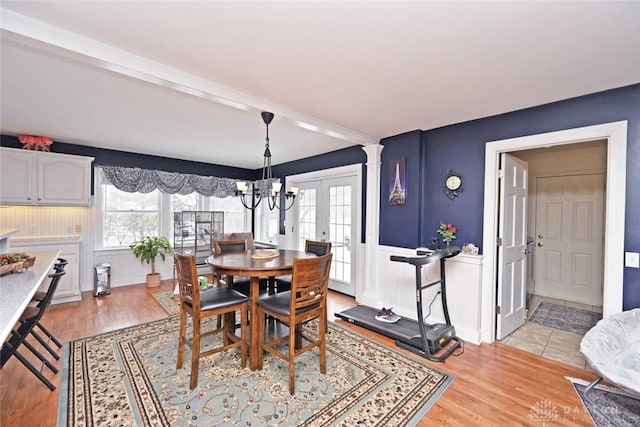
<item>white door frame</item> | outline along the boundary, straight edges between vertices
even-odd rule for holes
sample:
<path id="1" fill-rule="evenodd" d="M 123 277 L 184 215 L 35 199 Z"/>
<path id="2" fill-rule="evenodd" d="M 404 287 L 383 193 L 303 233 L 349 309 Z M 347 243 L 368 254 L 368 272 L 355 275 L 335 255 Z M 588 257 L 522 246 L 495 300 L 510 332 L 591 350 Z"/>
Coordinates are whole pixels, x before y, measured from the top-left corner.
<path id="1" fill-rule="evenodd" d="M 355 295 L 357 301 L 363 291 L 363 277 L 364 269 L 357 265 L 361 259 L 362 223 L 362 196 L 363 192 L 362 183 L 362 164 L 355 164 L 294 175 L 286 176 L 287 185 L 293 185 L 297 182 L 352 176 L 356 176 L 356 181 L 354 190 L 356 203 L 354 204 L 356 223 L 352 225 L 355 229 L 355 234 L 356 238 L 352 246 L 352 250 L 354 254 L 354 264 L 351 268 L 355 270 Z M 291 209 L 285 213 L 285 235 L 280 235 L 280 240 L 279 245 L 284 248 L 294 249 L 298 247 L 295 238 L 295 233 L 292 232 L 291 225 L 296 223 L 294 216 L 295 209 Z"/>
<path id="2" fill-rule="evenodd" d="M 605 205 L 604 285 L 603 312 L 604 317 L 623 311 L 623 273 L 626 189 L 627 120 L 598 125 L 495 141 L 487 142 L 485 148 L 484 218 L 483 223 L 483 254 L 481 336 L 482 341 L 491 343 L 495 341 L 495 327 L 496 276 L 497 272 L 496 263 L 497 253 L 496 249 L 498 193 L 498 161 L 500 153 L 521 150 L 584 142 L 599 139 L 607 139 L 607 187 Z"/>

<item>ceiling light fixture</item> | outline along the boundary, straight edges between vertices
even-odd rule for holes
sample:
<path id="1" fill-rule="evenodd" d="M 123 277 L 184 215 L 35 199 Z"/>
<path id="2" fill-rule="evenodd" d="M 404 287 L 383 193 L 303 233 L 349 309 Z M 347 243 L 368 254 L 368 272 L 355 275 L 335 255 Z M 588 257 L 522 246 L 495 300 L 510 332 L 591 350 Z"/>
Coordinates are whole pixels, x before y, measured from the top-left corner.
<path id="1" fill-rule="evenodd" d="M 239 196 L 242 203 L 245 208 L 252 210 L 258 207 L 263 198 L 267 198 L 270 210 L 276 208 L 280 210 L 287 210 L 292 207 L 299 188 L 293 187 L 284 193 L 284 203 L 286 204 L 281 206 L 281 190 L 282 184 L 274 179 L 272 173 L 271 156 L 269 134 L 269 125 L 274 117 L 273 113 L 265 111 L 261 113 L 262 118 L 266 126 L 266 139 L 265 150 L 263 156 L 263 160 L 262 179 L 256 186 L 256 182 L 248 183 L 244 181 L 240 181 L 236 182 L 236 196 Z M 270 191 L 268 186 L 271 185 Z"/>

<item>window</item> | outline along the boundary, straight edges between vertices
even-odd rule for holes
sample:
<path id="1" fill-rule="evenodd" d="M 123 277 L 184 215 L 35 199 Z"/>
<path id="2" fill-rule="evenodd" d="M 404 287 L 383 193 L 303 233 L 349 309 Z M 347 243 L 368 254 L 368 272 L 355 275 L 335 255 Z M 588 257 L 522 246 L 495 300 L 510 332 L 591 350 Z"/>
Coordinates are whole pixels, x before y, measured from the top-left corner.
<path id="1" fill-rule="evenodd" d="M 280 211 L 278 209 L 270 210 L 269 207 L 268 200 L 264 199 L 259 205 L 256 210 L 256 236 L 254 236 L 255 240 L 262 242 L 269 243 L 278 244 L 279 226 L 279 215 Z"/>
<path id="2" fill-rule="evenodd" d="M 126 246 L 145 235 L 157 235 L 160 231 L 160 192 L 156 190 L 146 194 L 138 193 L 134 194 L 121 191 L 110 185 L 105 185 L 103 196 L 102 247 L 111 247 Z"/>
<path id="3" fill-rule="evenodd" d="M 239 199 L 235 197 L 219 198 L 203 196 L 197 193 L 193 193 L 185 195 L 177 194 L 166 194 L 156 190 L 150 193 L 130 193 L 119 190 L 111 184 L 107 184 L 102 181 L 102 173 L 97 172 L 95 197 L 96 203 L 96 249 L 107 249 L 128 247 L 132 242 L 146 235 L 159 235 L 166 236 L 170 242 L 174 242 L 173 233 L 173 212 L 203 210 L 224 211 L 224 233 L 251 231 L 251 214 L 242 205 Z"/>

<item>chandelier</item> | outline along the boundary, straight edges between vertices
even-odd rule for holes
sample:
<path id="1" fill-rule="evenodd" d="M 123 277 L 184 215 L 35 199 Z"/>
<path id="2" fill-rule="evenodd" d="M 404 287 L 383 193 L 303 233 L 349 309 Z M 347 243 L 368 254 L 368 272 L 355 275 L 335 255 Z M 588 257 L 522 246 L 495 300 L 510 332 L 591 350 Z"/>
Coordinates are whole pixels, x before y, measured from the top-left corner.
<path id="1" fill-rule="evenodd" d="M 285 204 L 281 206 L 281 191 L 282 185 L 279 181 L 274 179 L 272 174 L 271 155 L 269 137 L 269 125 L 274 118 L 274 114 L 270 112 L 262 112 L 261 115 L 266 127 L 265 150 L 263 156 L 263 162 L 262 177 L 258 184 L 255 182 L 248 183 L 244 181 L 240 181 L 236 182 L 236 196 L 239 196 L 242 203 L 245 208 L 252 210 L 256 209 L 264 197 L 268 200 L 269 209 L 273 210 L 274 208 L 288 210 L 293 206 L 296 196 L 298 192 L 298 188 L 294 187 L 284 193 Z"/>

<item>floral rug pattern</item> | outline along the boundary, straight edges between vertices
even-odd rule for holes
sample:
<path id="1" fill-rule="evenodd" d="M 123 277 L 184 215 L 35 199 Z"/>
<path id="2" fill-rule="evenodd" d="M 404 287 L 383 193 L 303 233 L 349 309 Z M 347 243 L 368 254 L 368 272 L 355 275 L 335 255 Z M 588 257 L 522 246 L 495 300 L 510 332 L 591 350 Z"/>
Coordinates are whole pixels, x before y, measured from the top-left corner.
<path id="1" fill-rule="evenodd" d="M 171 317 L 157 321 L 96 336 L 76 340 L 66 344 L 60 398 L 58 426 L 136 425 L 141 426 L 241 426 L 351 426 L 355 425 L 414 426 L 453 381 L 452 376 L 331 322 L 327 334 L 327 375 L 320 374 L 317 350 L 308 352 L 296 358 L 296 392 L 292 397 L 288 392 L 288 376 L 286 363 L 270 355 L 265 356 L 263 370 L 240 369 L 240 352 L 234 349 L 201 359 L 198 386 L 189 391 L 189 349 L 185 350 L 184 368 L 176 371 L 175 365 L 177 346 L 178 317 Z M 314 329 L 308 328 L 307 333 L 313 335 Z"/>
<path id="2" fill-rule="evenodd" d="M 163 308 L 169 315 L 174 315 L 179 314 L 179 296 L 174 296 L 172 291 L 159 291 L 161 292 L 156 292 L 152 295 L 154 298 Z"/>
<path id="3" fill-rule="evenodd" d="M 528 321 L 552 328 L 581 335 L 585 334 L 602 318 L 602 314 L 595 312 L 580 309 L 568 306 L 564 306 L 543 301 L 539 305 Z"/>
<path id="4" fill-rule="evenodd" d="M 580 379 L 569 378 L 575 390 L 589 414 L 596 427 L 611 427 L 636 426 L 640 425 L 640 400 L 617 388 L 598 385 L 589 392 L 588 400 L 584 398 L 584 390 L 589 383 Z"/>

